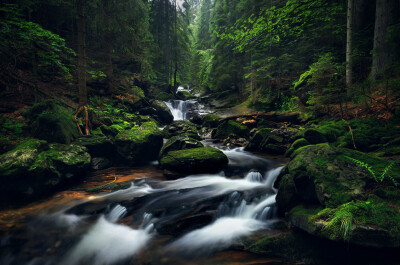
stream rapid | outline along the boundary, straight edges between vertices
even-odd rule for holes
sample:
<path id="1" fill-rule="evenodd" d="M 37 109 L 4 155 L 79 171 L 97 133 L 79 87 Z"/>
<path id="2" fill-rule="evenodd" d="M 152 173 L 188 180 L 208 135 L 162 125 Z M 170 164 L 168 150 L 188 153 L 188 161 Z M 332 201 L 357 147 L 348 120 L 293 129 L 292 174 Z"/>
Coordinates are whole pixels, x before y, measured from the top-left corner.
<path id="1" fill-rule="evenodd" d="M 233 264 L 233 259 L 240 264 L 261 263 L 265 258 L 258 257 L 243 253 L 230 252 L 233 245 L 238 244 L 244 238 L 250 236 L 256 232 L 273 228 L 278 220 L 275 202 L 277 191 L 272 185 L 282 169 L 276 162 L 245 151 L 241 148 L 222 150 L 229 157 L 229 163 L 226 169 L 216 174 L 191 175 L 175 180 L 167 180 L 146 177 L 135 179 L 128 188 L 109 193 L 86 196 L 77 200 L 72 200 L 56 210 L 42 209 L 28 219 L 26 224 L 11 234 L 1 237 L 0 246 L 0 265 L 17 265 L 21 264 L 36 265 L 74 265 L 87 264 L 92 265 L 147 264 Z M 171 101 L 167 103 L 173 113 L 175 120 L 184 120 L 199 109 L 197 100 L 187 102 L 183 101 Z M 267 264 L 282 264 L 278 261 L 268 260 Z"/>

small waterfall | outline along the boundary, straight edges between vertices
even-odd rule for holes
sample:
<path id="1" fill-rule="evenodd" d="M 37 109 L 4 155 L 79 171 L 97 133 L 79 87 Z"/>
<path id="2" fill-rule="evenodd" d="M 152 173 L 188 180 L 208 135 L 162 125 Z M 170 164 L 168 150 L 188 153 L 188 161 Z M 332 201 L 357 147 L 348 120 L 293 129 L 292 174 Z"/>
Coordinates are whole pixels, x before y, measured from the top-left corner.
<path id="1" fill-rule="evenodd" d="M 189 115 L 188 115 L 191 108 L 192 103 L 191 101 L 175 100 L 171 100 L 164 103 L 166 103 L 166 104 L 170 110 L 174 118 L 174 120 L 187 120 Z"/>
<path id="2" fill-rule="evenodd" d="M 259 172 L 249 172 L 247 176 L 245 178 L 246 180 L 254 182 L 263 182 L 263 177 L 261 173 Z"/>
<path id="3" fill-rule="evenodd" d="M 227 199 L 219 205 L 218 210 L 217 219 L 211 224 L 202 228 L 192 231 L 170 244 L 169 249 L 176 251 L 182 251 L 188 254 L 202 254 L 229 247 L 233 241 L 241 237 L 250 235 L 255 231 L 268 227 L 277 216 L 275 204 L 276 193 L 273 189 L 274 194 L 268 194 L 249 203 L 244 199 L 241 193 L 237 191 L 233 191 Z M 250 172 L 243 181 L 250 183 L 263 183 L 264 188 L 270 188 L 283 167 L 279 167 L 267 172 L 264 182 L 263 177 L 259 172 Z"/>
<path id="4" fill-rule="evenodd" d="M 127 212 L 127 211 L 126 207 L 120 206 L 122 205 L 117 204 L 110 212 L 107 216 L 107 219 L 111 222 L 116 222 L 122 218 L 124 217 Z"/>

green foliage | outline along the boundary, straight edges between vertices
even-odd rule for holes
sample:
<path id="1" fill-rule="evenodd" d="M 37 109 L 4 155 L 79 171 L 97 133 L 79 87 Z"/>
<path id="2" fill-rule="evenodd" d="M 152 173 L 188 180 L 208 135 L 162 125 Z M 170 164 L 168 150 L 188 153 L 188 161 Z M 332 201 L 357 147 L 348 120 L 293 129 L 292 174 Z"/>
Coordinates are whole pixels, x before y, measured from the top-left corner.
<path id="1" fill-rule="evenodd" d="M 3 118 L 0 120 L 1 128 L 1 132 L 2 134 L 6 134 L 21 135 L 23 131 L 23 127 L 25 126 L 24 121 L 24 120 L 21 116 L 21 119 L 14 119 L 10 117 L 6 117 L 8 118 Z"/>
<path id="2" fill-rule="evenodd" d="M 66 78 L 71 78 L 71 64 L 69 59 L 75 55 L 74 51 L 67 47 L 64 39 L 48 30 L 44 29 L 38 24 L 24 20 L 16 6 L 8 4 L 0 8 L 0 17 L 3 17 L 0 21 L 0 45 L 2 52 L 1 56 L 2 60 L 16 65 L 20 67 L 24 64 L 30 65 L 31 68 L 38 68 L 38 72 L 48 72 L 54 74 L 59 74 Z"/>
<path id="3" fill-rule="evenodd" d="M 377 176 L 379 173 L 373 170 L 372 166 L 364 162 L 354 158 L 347 156 L 345 156 L 347 159 L 360 166 L 367 169 L 371 174 L 377 183 L 378 182 L 383 182 L 386 176 L 387 177 L 392 181 L 392 183 L 396 186 L 399 184 L 391 174 L 389 174 L 391 170 L 398 160 L 391 163 L 384 168 L 382 172 L 379 176 Z"/>
<path id="4" fill-rule="evenodd" d="M 104 78 L 108 76 L 103 72 L 99 70 L 96 71 L 94 70 L 90 71 L 87 71 L 87 72 L 91 77 L 96 79 L 99 78 Z"/>
<path id="5" fill-rule="evenodd" d="M 386 230 L 395 238 L 399 238 L 400 228 L 400 216 L 397 210 L 393 206 L 374 195 L 370 195 L 367 201 L 354 201 L 343 204 L 336 208 L 326 208 L 315 215 L 311 217 L 311 221 L 315 221 L 322 220 L 326 223 L 321 232 L 329 237 L 327 238 L 336 239 L 349 240 L 352 236 L 352 226 L 356 225 L 363 226 L 371 226 L 377 228 Z"/>
<path id="6" fill-rule="evenodd" d="M 318 60 L 310 66 L 309 70 L 303 73 L 298 80 L 293 83 L 293 89 L 295 92 L 300 90 L 304 95 L 304 91 L 308 93 L 308 99 L 306 103 L 314 108 L 319 108 L 326 104 L 336 104 L 341 102 L 345 95 L 345 90 L 341 89 L 344 87 L 343 78 L 344 68 L 339 64 L 334 62 L 334 58 L 330 52 L 321 56 Z"/>

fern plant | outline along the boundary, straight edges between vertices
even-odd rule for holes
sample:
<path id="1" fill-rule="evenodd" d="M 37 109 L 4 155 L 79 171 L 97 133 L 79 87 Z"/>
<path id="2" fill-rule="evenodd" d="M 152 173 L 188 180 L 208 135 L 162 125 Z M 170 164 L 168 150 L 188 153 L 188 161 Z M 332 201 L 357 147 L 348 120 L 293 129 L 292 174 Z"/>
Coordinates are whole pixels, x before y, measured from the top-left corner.
<path id="1" fill-rule="evenodd" d="M 390 171 L 398 160 L 394 161 L 387 166 L 386 166 L 378 178 L 377 174 L 378 176 L 378 172 L 375 172 L 372 168 L 372 166 L 364 162 L 348 156 L 345 156 L 347 159 L 360 166 L 367 169 L 371 174 L 377 183 L 378 182 L 383 182 L 386 176 L 387 177 L 390 179 L 395 186 L 398 186 L 398 182 L 395 180 L 393 176 L 389 174 Z"/>

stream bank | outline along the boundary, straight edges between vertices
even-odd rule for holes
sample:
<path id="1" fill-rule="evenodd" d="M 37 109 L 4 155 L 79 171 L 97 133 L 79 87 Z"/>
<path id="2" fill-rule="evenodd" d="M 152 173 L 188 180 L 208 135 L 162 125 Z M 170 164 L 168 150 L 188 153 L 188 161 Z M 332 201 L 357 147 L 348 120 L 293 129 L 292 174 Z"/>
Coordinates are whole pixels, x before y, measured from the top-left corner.
<path id="1" fill-rule="evenodd" d="M 92 167 L 94 158 L 110 161 L 91 178 L 85 178 L 86 184 L 76 186 L 73 190 L 56 194 L 53 198 L 21 208 L 20 212 L 11 210 L 1 213 L 6 217 L 2 237 L 1 262 L 5 264 L 136 264 L 189 264 L 194 254 L 199 263 L 221 264 L 234 262 L 233 256 L 246 262 L 268 262 L 279 264 L 296 261 L 305 264 L 333 264 L 350 262 L 354 264 L 380 264 L 377 259 L 352 257 L 349 252 L 360 253 L 366 251 L 385 255 L 379 259 L 390 265 L 397 247 L 396 231 L 391 231 L 394 243 L 379 251 L 376 246 L 364 248 L 353 237 L 359 234 L 344 233 L 338 222 L 327 226 L 344 209 L 345 216 L 351 215 L 350 229 L 359 225 L 376 229 L 364 235 L 364 242 L 371 242 L 376 230 L 395 229 L 396 221 L 392 224 L 365 218 L 360 213 L 388 214 L 388 219 L 397 217 L 397 202 L 387 196 L 397 193 L 388 177 L 380 186 L 366 170 L 344 156 L 365 160 L 377 170 L 384 170 L 391 162 L 372 157 L 333 145 L 348 144 L 347 131 L 343 130 L 340 123 L 317 127 L 262 118 L 262 115 L 224 119 L 208 112 L 197 115 L 197 111 L 207 109 L 192 99 L 184 101 L 180 99 L 178 103 L 165 104 L 157 103 L 158 108 L 171 107 L 170 114 L 175 121 L 163 128 L 156 107 L 144 111 L 148 116 L 126 113 L 113 115 L 110 125 L 102 124 L 93 130 L 95 135 L 74 140 L 86 149 L 82 152 L 89 154 Z M 228 160 L 214 168 L 216 162 L 199 158 L 192 153 L 199 149 L 209 158 L 204 148 L 212 148 Z M 33 164 L 52 150 L 47 141 L 33 148 Z M 179 172 L 180 167 L 166 167 L 162 162 L 164 157 L 178 158 L 176 151 L 183 165 L 191 165 L 183 172 Z M 245 150 L 276 155 L 278 160 L 273 160 L 250 153 Z M 204 171 L 202 175 L 194 175 L 189 171 L 197 166 Z M 290 163 L 282 169 L 283 154 L 290 157 Z M 129 160 L 130 169 L 109 168 L 124 164 Z M 277 258 L 267 258 L 232 250 L 245 251 Z M 398 172 L 397 164 L 393 164 L 389 173 Z M 100 116 L 101 123 L 106 123 L 109 116 Z M 33 173 L 32 164 L 23 169 Z M 385 212 L 376 212 L 375 204 Z M 344 184 L 338 186 L 337 175 Z M 60 205 L 53 205 L 54 200 L 60 200 Z M 63 168 L 52 160 L 51 164 Z M 316 252 L 304 250 L 317 248 Z M 326 258 L 320 253 L 330 253 Z M 149 165 L 139 169 L 142 163 Z M 58 143 L 64 147 L 67 143 Z M 18 154 L 18 149 L 11 152 Z M 8 155 L 9 159 L 17 157 Z"/>

